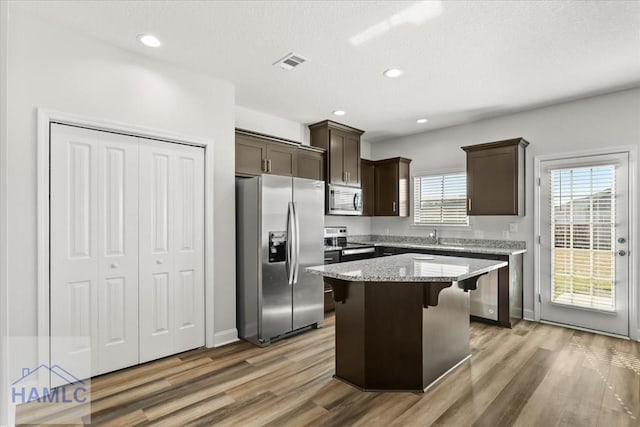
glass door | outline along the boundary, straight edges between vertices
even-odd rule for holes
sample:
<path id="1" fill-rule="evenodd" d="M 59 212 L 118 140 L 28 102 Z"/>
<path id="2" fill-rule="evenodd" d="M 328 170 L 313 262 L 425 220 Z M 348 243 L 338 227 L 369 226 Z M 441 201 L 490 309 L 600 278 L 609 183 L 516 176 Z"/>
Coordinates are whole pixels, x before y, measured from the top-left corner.
<path id="1" fill-rule="evenodd" d="M 628 231 L 628 154 L 622 153 L 542 162 L 541 187 L 541 252 L 541 319 L 628 337 L 629 282 Z"/>

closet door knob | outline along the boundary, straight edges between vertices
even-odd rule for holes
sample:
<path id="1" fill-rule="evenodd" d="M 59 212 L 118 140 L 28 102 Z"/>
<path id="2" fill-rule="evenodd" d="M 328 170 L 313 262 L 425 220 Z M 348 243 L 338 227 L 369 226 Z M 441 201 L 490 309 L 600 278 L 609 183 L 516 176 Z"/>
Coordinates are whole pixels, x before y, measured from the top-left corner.
<path id="1" fill-rule="evenodd" d="M 118 263 L 113 263 L 109 266 L 112 268 L 117 268 L 119 266 Z"/>
<path id="2" fill-rule="evenodd" d="M 163 264 L 163 260 L 159 259 L 155 261 L 157 262 L 155 263 L 159 264 Z"/>

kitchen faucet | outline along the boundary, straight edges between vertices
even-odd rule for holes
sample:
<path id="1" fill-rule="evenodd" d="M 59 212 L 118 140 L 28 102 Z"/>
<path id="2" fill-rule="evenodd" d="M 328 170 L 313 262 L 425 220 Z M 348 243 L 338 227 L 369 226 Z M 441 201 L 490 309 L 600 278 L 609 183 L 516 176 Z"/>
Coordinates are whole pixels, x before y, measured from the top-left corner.
<path id="1" fill-rule="evenodd" d="M 429 235 L 430 238 L 434 239 L 434 244 L 438 245 L 439 243 L 439 238 L 438 234 L 437 229 L 434 228 L 433 233 L 432 231 Z"/>

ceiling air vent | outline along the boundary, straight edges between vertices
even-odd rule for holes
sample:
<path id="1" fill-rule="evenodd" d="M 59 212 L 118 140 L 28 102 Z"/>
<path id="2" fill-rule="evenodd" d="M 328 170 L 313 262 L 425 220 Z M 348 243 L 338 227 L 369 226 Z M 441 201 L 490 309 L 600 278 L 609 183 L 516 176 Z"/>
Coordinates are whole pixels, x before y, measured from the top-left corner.
<path id="1" fill-rule="evenodd" d="M 273 64 L 287 70 L 290 70 L 294 68 L 307 61 L 308 59 L 298 54 L 290 53 L 285 56 L 277 61 Z"/>

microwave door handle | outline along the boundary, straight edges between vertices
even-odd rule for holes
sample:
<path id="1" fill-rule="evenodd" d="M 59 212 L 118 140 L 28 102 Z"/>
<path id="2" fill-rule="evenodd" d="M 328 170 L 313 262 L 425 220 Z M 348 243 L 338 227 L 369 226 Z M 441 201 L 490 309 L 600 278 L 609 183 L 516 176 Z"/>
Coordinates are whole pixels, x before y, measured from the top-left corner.
<path id="1" fill-rule="evenodd" d="M 359 195 L 357 192 L 354 194 L 353 201 L 353 205 L 354 211 L 358 211 L 359 200 Z"/>
<path id="2" fill-rule="evenodd" d="M 294 257 L 293 272 L 293 276 L 292 283 L 296 284 L 298 280 L 300 259 L 300 231 L 298 213 L 295 202 L 292 203 L 293 209 L 293 222 L 294 234 L 293 251 Z"/>

